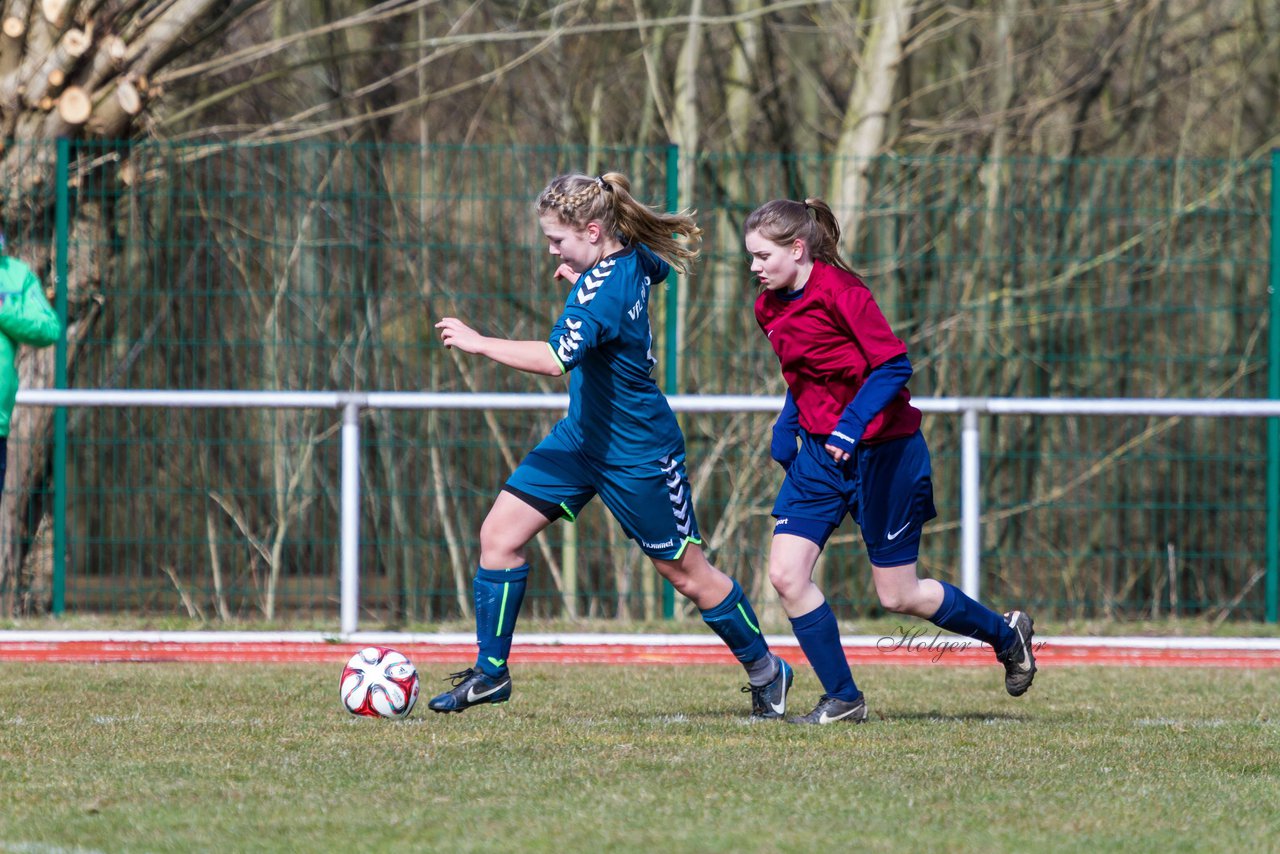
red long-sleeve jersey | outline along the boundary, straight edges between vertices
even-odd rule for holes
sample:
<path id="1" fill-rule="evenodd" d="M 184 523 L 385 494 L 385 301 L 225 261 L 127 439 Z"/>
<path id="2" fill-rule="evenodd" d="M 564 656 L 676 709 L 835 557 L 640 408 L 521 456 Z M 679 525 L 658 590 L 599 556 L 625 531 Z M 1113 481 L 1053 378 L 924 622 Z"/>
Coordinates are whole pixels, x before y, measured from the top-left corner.
<path id="1" fill-rule="evenodd" d="M 828 436 L 871 371 L 887 361 L 908 352 L 905 343 L 896 337 L 865 284 L 857 277 L 817 260 L 804 288 L 793 296 L 766 290 L 755 300 L 755 317 L 779 359 L 781 370 L 799 411 L 800 424 L 809 433 Z M 921 424 L 921 412 L 909 403 L 910 395 L 906 388 L 868 423 L 861 440 L 872 444 L 914 434 Z"/>

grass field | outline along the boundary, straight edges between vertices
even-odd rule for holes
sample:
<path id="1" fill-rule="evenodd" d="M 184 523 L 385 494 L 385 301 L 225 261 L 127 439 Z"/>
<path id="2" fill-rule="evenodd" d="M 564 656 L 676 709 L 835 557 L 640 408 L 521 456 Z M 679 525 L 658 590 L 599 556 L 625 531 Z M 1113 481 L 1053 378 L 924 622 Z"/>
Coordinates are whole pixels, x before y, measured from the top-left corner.
<path id="1" fill-rule="evenodd" d="M 443 717 L 420 707 L 403 723 L 352 718 L 336 702 L 340 660 L 332 665 L 0 664 L 0 851 L 714 851 L 1275 851 L 1280 820 L 1280 670 L 1070 667 L 1043 671 L 1027 697 L 1008 698 L 997 667 L 874 667 L 856 673 L 870 701 L 872 722 L 864 726 L 802 727 L 747 723 L 741 672 L 734 667 L 517 667 L 513 703 Z M 792 710 L 807 711 L 820 691 L 811 671 L 798 670 Z M 424 673 L 423 698 L 444 687 L 448 666 Z"/>

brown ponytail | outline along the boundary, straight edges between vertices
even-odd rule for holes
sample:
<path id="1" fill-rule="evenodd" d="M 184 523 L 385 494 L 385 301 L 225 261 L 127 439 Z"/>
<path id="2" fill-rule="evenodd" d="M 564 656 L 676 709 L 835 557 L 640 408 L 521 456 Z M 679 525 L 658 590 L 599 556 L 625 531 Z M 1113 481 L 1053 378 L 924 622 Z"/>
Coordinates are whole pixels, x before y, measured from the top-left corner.
<path id="1" fill-rule="evenodd" d="M 839 254 L 840 230 L 839 224 L 832 210 L 822 199 L 814 197 L 801 202 L 787 199 L 773 200 L 758 208 L 749 215 L 743 226 L 744 234 L 757 231 L 768 240 L 781 245 L 787 245 L 798 239 L 804 241 L 811 257 L 855 275 L 855 271 Z"/>

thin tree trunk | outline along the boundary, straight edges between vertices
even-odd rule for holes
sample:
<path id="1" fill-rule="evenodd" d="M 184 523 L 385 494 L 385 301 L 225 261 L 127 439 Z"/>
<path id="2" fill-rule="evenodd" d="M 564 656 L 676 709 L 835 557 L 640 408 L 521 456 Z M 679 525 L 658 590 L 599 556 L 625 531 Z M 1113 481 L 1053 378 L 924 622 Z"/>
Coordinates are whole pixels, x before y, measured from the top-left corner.
<path id="1" fill-rule="evenodd" d="M 696 195 L 696 170 L 692 165 L 691 158 L 699 149 L 700 120 L 698 100 L 699 65 L 703 35 L 702 17 L 703 0 L 693 0 L 690 5 L 686 36 L 677 65 L 673 96 L 673 140 L 682 153 L 678 161 L 678 192 L 681 207 L 688 207 Z M 676 285 L 676 351 L 683 353 L 687 339 L 688 316 L 690 287 L 688 275 L 680 275 Z"/>
<path id="2" fill-rule="evenodd" d="M 722 121 L 729 126 L 733 153 L 744 153 L 750 149 L 746 133 L 757 106 L 751 85 L 752 71 L 759 61 L 761 28 L 758 18 L 752 18 L 736 25 L 725 76 L 725 111 Z M 722 275 L 714 275 L 711 283 L 714 289 L 714 329 L 721 335 L 707 336 L 718 347 L 721 343 L 717 339 L 727 331 L 736 328 L 732 321 L 736 314 L 743 313 L 745 277 L 740 268 L 729 265 Z M 733 258 L 740 253 L 742 236 L 734 225 L 732 213 L 723 206 L 717 206 L 714 214 L 718 221 L 715 233 L 719 242 L 718 252 L 725 257 Z M 727 170 L 722 179 L 722 194 L 727 199 L 742 199 L 746 193 L 742 173 L 736 170 Z M 762 0 L 735 0 L 734 11 L 758 10 Z"/>
<path id="3" fill-rule="evenodd" d="M 903 55 L 903 43 L 907 33 L 912 9 L 911 0 L 873 0 L 869 20 L 870 30 L 861 55 L 862 62 L 845 112 L 838 142 L 831 186 L 836 189 L 834 203 L 844 211 L 841 224 L 846 247 L 856 247 L 868 190 L 866 176 L 871 160 L 883 148 L 895 88 Z"/>
<path id="4" fill-rule="evenodd" d="M 215 605 L 220 618 L 225 624 L 231 621 L 231 613 L 226 596 L 222 575 L 222 568 L 218 545 L 216 518 L 210 508 L 205 514 L 207 542 L 210 558 L 210 564 L 214 591 Z"/>
<path id="5" fill-rule="evenodd" d="M 54 563 L 53 524 L 53 517 L 51 513 L 45 513 L 41 517 L 30 548 L 24 560 L 21 575 L 22 596 L 19 607 L 21 613 L 29 615 L 47 613 L 52 592 L 52 579 Z"/>
<path id="6" fill-rule="evenodd" d="M 4 598 L 0 601 L 0 614 L 13 614 L 19 585 L 19 571 L 23 561 L 23 544 L 29 533 L 26 523 L 31 492 L 47 477 L 55 408 L 49 407 L 16 407 L 11 418 L 7 471 L 0 501 L 0 589 Z M 20 347 L 17 362 L 20 388 L 52 388 L 55 384 L 56 350 L 51 347 L 40 350 Z M 99 314 L 99 301 L 74 295 L 69 300 L 70 310 L 82 314 L 68 325 L 65 334 L 67 345 L 67 364 L 72 364 L 81 344 L 95 324 Z M 68 287 L 81 287 L 86 280 L 72 277 Z M 92 262 L 86 262 L 82 275 L 93 276 Z M 34 270 L 44 266 L 32 263 Z"/>
<path id="7" fill-rule="evenodd" d="M 441 525 L 450 559 L 450 565 L 459 611 L 464 618 L 469 620 L 472 616 L 471 578 L 468 572 L 470 565 L 466 558 L 453 522 L 454 506 L 449 502 L 447 493 L 446 465 L 439 450 L 439 446 L 429 438 L 434 434 L 433 428 L 439 419 L 434 411 L 428 415 L 428 435 L 429 460 L 435 498 L 435 514 Z"/>

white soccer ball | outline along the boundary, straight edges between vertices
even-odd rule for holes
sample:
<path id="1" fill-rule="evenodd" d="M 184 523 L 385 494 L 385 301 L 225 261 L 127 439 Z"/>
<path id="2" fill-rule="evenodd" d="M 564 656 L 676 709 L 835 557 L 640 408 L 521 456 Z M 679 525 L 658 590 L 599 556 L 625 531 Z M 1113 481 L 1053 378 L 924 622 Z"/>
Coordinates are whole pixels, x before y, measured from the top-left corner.
<path id="1" fill-rule="evenodd" d="M 355 715 L 399 719 L 407 717 L 414 707 L 419 693 L 419 676 L 413 663 L 403 654 L 393 649 L 381 647 L 368 647 L 354 654 L 343 669 L 340 684 L 340 698 L 345 709 Z"/>

